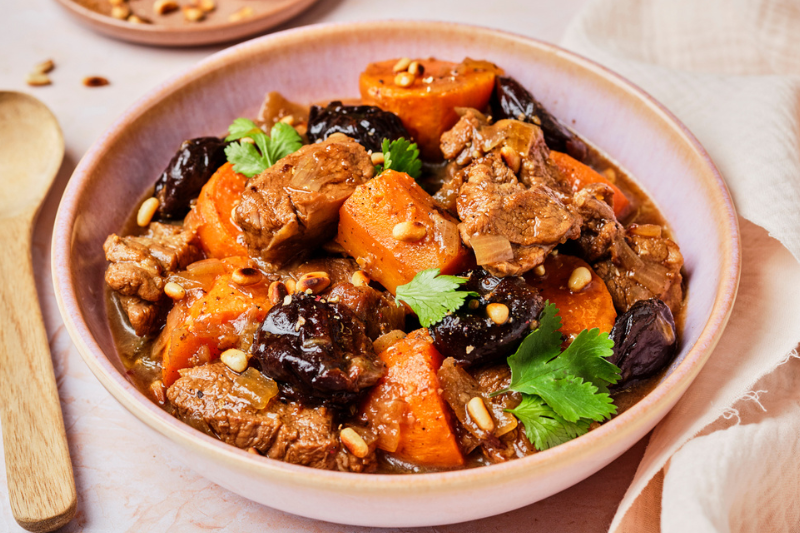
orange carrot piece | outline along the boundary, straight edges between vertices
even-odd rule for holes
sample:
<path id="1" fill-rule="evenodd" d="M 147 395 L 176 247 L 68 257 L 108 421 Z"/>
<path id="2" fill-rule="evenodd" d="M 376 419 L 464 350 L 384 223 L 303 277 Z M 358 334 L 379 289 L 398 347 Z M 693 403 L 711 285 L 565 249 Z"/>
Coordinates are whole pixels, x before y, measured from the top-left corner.
<path id="1" fill-rule="evenodd" d="M 614 190 L 613 201 L 613 207 L 615 215 L 619 219 L 626 215 L 630 205 L 630 201 L 618 187 L 604 176 L 588 166 L 563 153 L 551 151 L 550 157 L 560 170 L 575 192 L 592 183 L 601 183 L 609 186 Z"/>
<path id="2" fill-rule="evenodd" d="M 187 224 L 197 227 L 197 234 L 202 248 L 209 257 L 220 258 L 235 256 L 247 256 L 247 250 L 239 238 L 243 232 L 232 220 L 233 210 L 239 201 L 246 185 L 247 179 L 244 175 L 234 172 L 231 163 L 226 163 L 215 173 L 202 189 L 197 201 L 195 208 L 190 214 Z"/>

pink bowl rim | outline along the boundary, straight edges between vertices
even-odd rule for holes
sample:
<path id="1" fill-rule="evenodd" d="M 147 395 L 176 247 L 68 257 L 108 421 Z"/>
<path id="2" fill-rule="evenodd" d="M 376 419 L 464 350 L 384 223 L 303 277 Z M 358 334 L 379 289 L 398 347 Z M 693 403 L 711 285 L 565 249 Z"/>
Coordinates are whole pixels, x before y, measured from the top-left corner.
<path id="1" fill-rule="evenodd" d="M 699 372 L 718 342 L 730 315 L 737 291 L 741 264 L 740 238 L 737 215 L 726 184 L 701 144 L 677 118 L 641 88 L 593 61 L 549 43 L 505 31 L 464 24 L 432 21 L 362 21 L 358 22 L 318 24 L 284 31 L 250 40 L 214 54 L 151 90 L 132 105 L 105 131 L 84 156 L 72 176 L 62 198 L 55 223 L 52 245 L 52 267 L 55 292 L 60 312 L 70 335 L 87 365 L 114 397 L 148 426 L 181 445 L 194 446 L 228 464 L 269 478 L 317 488 L 347 488 L 364 495 L 379 490 L 396 494 L 439 489 L 447 490 L 477 483 L 495 484 L 524 476 L 541 475 L 587 457 L 638 431 L 668 406 L 673 406 Z M 725 240 L 722 244 L 720 277 L 715 301 L 703 330 L 680 364 L 648 395 L 624 413 L 583 436 L 549 450 L 502 464 L 470 469 L 403 476 L 380 474 L 367 475 L 319 470 L 254 456 L 193 429 L 160 409 L 126 380 L 108 360 L 90 332 L 81 314 L 72 278 L 72 265 L 68 262 L 78 200 L 90 182 L 92 168 L 129 121 L 173 91 L 177 91 L 198 77 L 230 61 L 238 62 L 237 55 L 269 45 L 280 47 L 321 34 L 381 29 L 394 30 L 421 28 L 433 31 L 445 27 L 452 31 L 469 32 L 473 38 L 494 37 L 553 53 L 614 84 L 633 97 L 637 97 L 679 134 L 696 155 L 704 161 L 706 184 L 725 216 L 720 218 L 720 232 Z"/>

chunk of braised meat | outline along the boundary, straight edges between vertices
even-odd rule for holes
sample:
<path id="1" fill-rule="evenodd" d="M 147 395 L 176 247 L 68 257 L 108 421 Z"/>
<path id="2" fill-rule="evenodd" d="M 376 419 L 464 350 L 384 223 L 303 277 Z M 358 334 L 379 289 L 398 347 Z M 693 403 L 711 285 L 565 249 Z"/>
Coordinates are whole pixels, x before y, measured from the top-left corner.
<path id="1" fill-rule="evenodd" d="M 656 374 L 670 362 L 676 353 L 678 342 L 673 315 L 668 306 L 659 299 L 637 301 L 627 312 L 617 318 L 609 337 L 614 341 L 614 354 L 608 360 L 621 369 L 621 378 L 614 388 L 621 388 L 633 381 L 647 378 Z"/>
<path id="2" fill-rule="evenodd" d="M 352 106 L 343 104 L 339 101 L 334 101 L 323 107 L 314 105 L 310 108 L 308 126 L 308 138 L 311 143 L 327 139 L 331 135 L 335 133 L 342 133 L 354 139 L 367 149 L 376 152 L 381 152 L 383 139 L 395 140 L 401 138 L 412 139 L 399 117 L 393 113 L 374 106 L 364 105 Z"/>
<path id="3" fill-rule="evenodd" d="M 519 344 L 531 329 L 538 326 L 538 318 L 544 306 L 543 300 L 536 290 L 529 287 L 521 277 L 500 278 L 490 274 L 481 268 L 469 273 L 469 277 L 462 290 L 473 291 L 480 295 L 476 298 L 472 298 L 456 312 L 446 315 L 443 320 L 428 328 L 436 348 L 444 357 L 452 357 L 457 362 L 466 366 L 486 363 L 500 359 L 514 352 Z M 508 308 L 508 319 L 502 323 L 496 323 L 487 313 L 488 304 L 502 304 Z"/>
<path id="4" fill-rule="evenodd" d="M 620 236 L 611 249 L 609 258 L 594 264 L 595 272 L 605 281 L 618 312 L 623 313 L 627 311 L 638 301 L 656 298 L 663 300 L 675 315 L 680 308 L 683 297 L 681 269 L 683 265 L 683 258 L 677 245 L 671 239 L 661 236 L 647 236 L 637 235 L 628 230 L 624 236 Z"/>
<path id="5" fill-rule="evenodd" d="M 511 253 L 481 265 L 494 274 L 501 276 L 514 276 L 523 274 L 542 263 L 549 252 L 557 245 L 579 236 L 582 219 L 548 186 L 536 181 L 529 187 L 520 182 L 514 173 L 504 162 L 499 154 L 491 153 L 475 161 L 465 169 L 465 182 L 460 188 L 457 200 L 457 211 L 461 222 L 458 227 L 463 242 L 474 249 L 472 239 L 482 236 L 499 236 L 508 240 Z"/>
<path id="6" fill-rule="evenodd" d="M 202 257 L 199 248 L 192 243 L 196 235 L 190 231 L 185 231 L 182 227 L 154 222 L 149 225 L 148 232 L 141 236 L 120 237 L 115 234 L 109 235 L 103 246 L 106 258 L 110 262 L 105 274 L 105 280 L 109 287 L 125 297 L 120 302 L 137 334 L 141 336 L 153 331 L 157 323 L 155 317 L 158 313 L 155 305 L 162 301 L 164 295 L 163 291 L 168 276 Z"/>
<path id="7" fill-rule="evenodd" d="M 155 197 L 160 200 L 157 216 L 162 219 L 181 219 L 189 212 L 191 200 L 197 198 L 202 188 L 218 168 L 226 162 L 226 156 L 224 151 L 226 144 L 224 140 L 214 137 L 202 137 L 184 141 L 157 181 L 155 187 Z"/>
<path id="8" fill-rule="evenodd" d="M 490 101 L 492 113 L 496 120 L 501 119 L 516 119 L 535 124 L 542 128 L 545 141 L 550 149 L 567 153 L 577 160 L 582 161 L 586 158 L 588 150 L 584 142 L 562 124 L 527 90 L 512 77 L 498 76 L 495 81 L 495 88 Z"/>
<path id="9" fill-rule="evenodd" d="M 227 443 L 243 449 L 253 448 L 270 458 L 317 468 L 361 472 L 374 470 L 377 466 L 374 444 L 370 445 L 370 452 L 363 460 L 354 456 L 339 443 L 332 412 L 324 407 L 310 407 L 286 403 L 273 399 L 264 407 L 254 404 L 251 394 L 242 386 L 240 376 L 218 362 L 184 370 L 181 377 L 167 390 L 167 399 L 175 410 L 176 416 L 190 425 Z"/>
<path id="10" fill-rule="evenodd" d="M 588 185 L 575 193 L 573 203 L 575 209 L 582 219 L 581 233 L 576 242 L 582 258 L 590 263 L 598 260 L 606 256 L 619 240 L 624 237 L 625 229 L 616 219 L 613 209 L 613 190 L 605 184 L 598 183 Z"/>
<path id="11" fill-rule="evenodd" d="M 264 374 L 278 382 L 284 395 L 291 398 L 322 401 L 332 404 L 345 405 L 358 399 L 362 391 L 376 383 L 384 374 L 384 365 L 376 356 L 363 323 L 346 306 L 303 294 L 294 294 L 288 303 L 276 306 L 271 309 L 256 333 L 252 353 Z"/>
<path id="12" fill-rule="evenodd" d="M 308 253 L 333 237 L 336 233 L 339 210 L 342 204 L 352 193 L 356 187 L 373 176 L 374 167 L 364 147 L 344 135 L 335 134 L 323 142 L 306 146 L 284 158 L 258 176 L 250 180 L 234 213 L 234 220 L 242 229 L 250 254 L 278 267 Z"/>

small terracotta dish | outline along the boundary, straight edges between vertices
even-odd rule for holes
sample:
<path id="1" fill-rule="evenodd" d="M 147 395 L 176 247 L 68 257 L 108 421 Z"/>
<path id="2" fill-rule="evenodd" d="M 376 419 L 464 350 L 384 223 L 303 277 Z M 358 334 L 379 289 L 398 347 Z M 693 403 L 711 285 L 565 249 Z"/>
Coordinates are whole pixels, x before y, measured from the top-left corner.
<path id="1" fill-rule="evenodd" d="M 736 295 L 740 265 L 740 247 L 736 213 L 725 184 L 701 145 L 671 113 L 632 83 L 586 59 L 546 43 L 490 29 L 432 22 L 366 22 L 353 24 L 312 26 L 255 39 L 214 55 L 141 98 L 100 137 L 79 164 L 63 196 L 54 230 L 53 269 L 56 294 L 67 329 L 89 367 L 115 398 L 144 423 L 141 430 L 151 433 L 159 445 L 201 474 L 228 489 L 256 501 L 284 511 L 333 522 L 373 526 L 428 526 L 476 519 L 522 507 L 567 488 L 609 464 L 650 431 L 675 404 L 704 365 L 722 333 Z M 119 229 L 184 139 L 223 132 L 234 117 L 255 115 L 266 91 L 278 90 L 299 103 L 358 96 L 358 75 L 368 62 L 406 56 L 430 56 L 457 61 L 469 57 L 493 61 L 531 90 L 558 117 L 606 153 L 635 178 L 664 214 L 684 255 L 689 284 L 681 352 L 657 387 L 632 408 L 588 434 L 546 451 L 498 465 L 448 472 L 407 475 L 369 475 L 322 471 L 254 456 L 200 433 L 161 410 L 128 382 L 111 335 L 103 290 L 104 257 L 101 245 L 107 235 Z"/>
<path id="2" fill-rule="evenodd" d="M 139 23 L 113 17 L 111 12 L 114 8 L 109 0 L 55 0 L 80 23 L 100 33 L 113 38 L 144 44 L 162 46 L 192 46 L 207 45 L 232 41 L 264 32 L 296 16 L 314 4 L 318 0 L 213 0 L 211 4 L 198 0 L 181 0 L 176 3 L 181 6 L 177 10 L 161 15 L 154 12 L 154 4 L 160 0 L 125 0 L 122 9 L 139 19 Z M 193 14 L 185 16 L 182 8 L 214 5 L 213 10 L 204 11 L 197 7 Z M 201 11 L 203 19 L 198 21 L 188 21 L 186 16 L 197 16 Z"/>

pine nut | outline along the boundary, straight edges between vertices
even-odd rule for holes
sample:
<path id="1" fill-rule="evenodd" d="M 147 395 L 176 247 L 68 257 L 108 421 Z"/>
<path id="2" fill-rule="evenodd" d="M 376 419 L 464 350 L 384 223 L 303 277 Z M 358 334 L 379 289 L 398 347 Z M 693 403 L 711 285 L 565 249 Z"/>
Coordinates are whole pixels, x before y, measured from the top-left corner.
<path id="1" fill-rule="evenodd" d="M 221 361 L 230 369 L 238 373 L 244 372 L 248 365 L 248 359 L 246 354 L 240 350 L 231 348 L 225 351 L 220 355 Z"/>
<path id="2" fill-rule="evenodd" d="M 167 296 L 174 300 L 178 300 L 182 299 L 186 296 L 186 292 L 184 288 L 180 284 L 173 282 L 169 282 L 164 286 L 164 291 Z"/>
<path id="3" fill-rule="evenodd" d="M 296 291 L 296 281 L 290 278 L 286 280 L 285 279 L 284 284 L 286 287 L 288 294 L 294 294 Z"/>
<path id="4" fill-rule="evenodd" d="M 42 74 L 46 74 L 50 72 L 55 69 L 55 64 L 53 60 L 47 60 L 40 63 L 35 66 L 33 72 Z"/>
<path id="5" fill-rule="evenodd" d="M 283 302 L 284 298 L 288 296 L 288 292 L 285 284 L 279 281 L 275 281 L 270 284 L 268 290 L 269 298 L 270 302 L 274 305 L 278 305 Z"/>
<path id="6" fill-rule="evenodd" d="M 360 458 L 365 458 L 369 453 L 369 447 L 361 436 L 354 430 L 348 427 L 341 430 L 340 435 L 340 440 L 355 457 Z"/>
<path id="7" fill-rule="evenodd" d="M 393 72 L 397 73 L 402 71 L 406 71 L 409 67 L 411 63 L 411 59 L 406 57 L 399 59 L 393 67 Z"/>
<path id="8" fill-rule="evenodd" d="M 204 11 L 198 7 L 190 6 L 184 6 L 183 9 L 184 19 L 188 22 L 198 22 L 205 18 L 205 11 Z"/>
<path id="9" fill-rule="evenodd" d="M 140 227 L 144 227 L 148 226 L 159 207 L 160 203 L 158 199 L 153 196 L 142 203 L 137 214 L 137 223 Z"/>
<path id="10" fill-rule="evenodd" d="M 231 14 L 227 19 L 231 22 L 238 22 L 252 17 L 255 13 L 252 7 L 246 6 L 235 12 Z"/>
<path id="11" fill-rule="evenodd" d="M 47 74 L 36 72 L 31 72 L 26 77 L 26 83 L 30 86 L 45 86 L 51 84 L 51 80 Z"/>
<path id="12" fill-rule="evenodd" d="M 127 19 L 131 12 L 130 8 L 127 5 L 123 4 L 121 5 L 113 6 L 111 12 L 111 16 L 116 19 L 123 20 Z"/>
<path id="13" fill-rule="evenodd" d="M 134 24 L 150 24 L 151 22 L 150 20 L 140 17 L 134 14 L 131 14 L 127 19 L 128 22 Z"/>
<path id="14" fill-rule="evenodd" d="M 397 86 L 405 88 L 412 86 L 414 83 L 416 78 L 413 74 L 406 72 L 399 72 L 395 77 L 394 81 Z"/>
<path id="15" fill-rule="evenodd" d="M 574 269 L 568 281 L 568 287 L 573 292 L 578 292 L 584 289 L 592 280 L 592 274 L 588 268 L 582 266 Z"/>
<path id="16" fill-rule="evenodd" d="M 602 173 L 610 182 L 615 183 L 617 178 L 617 174 L 615 170 L 612 168 L 608 168 L 602 171 Z"/>
<path id="17" fill-rule="evenodd" d="M 502 157 L 506 164 L 515 174 L 519 171 L 521 164 L 521 158 L 518 152 L 517 152 L 508 146 L 503 146 L 500 151 Z"/>
<path id="18" fill-rule="evenodd" d="M 295 129 L 299 135 L 304 136 L 307 132 L 307 126 L 304 124 L 300 124 L 297 126 L 295 126 Z"/>
<path id="19" fill-rule="evenodd" d="M 385 160 L 384 155 L 382 152 L 376 152 L 371 155 L 371 160 L 374 166 L 375 165 L 380 165 L 384 164 Z"/>
<path id="20" fill-rule="evenodd" d="M 216 5 L 215 0 L 199 0 L 197 6 L 205 12 L 210 12 L 216 10 Z"/>
<path id="21" fill-rule="evenodd" d="M 249 267 L 244 267 L 235 270 L 232 274 L 231 279 L 236 283 L 243 286 L 251 285 L 259 282 L 262 278 L 261 272 L 255 268 Z"/>
<path id="22" fill-rule="evenodd" d="M 544 266 L 544 265 L 539 265 L 535 267 L 533 271 L 536 276 L 542 277 L 546 274 L 546 270 Z"/>
<path id="23" fill-rule="evenodd" d="M 325 290 L 330 285 L 331 281 L 327 272 L 311 272 L 301 276 L 296 285 L 296 292 L 301 293 L 309 291 L 313 294 L 318 294 Z"/>
<path id="24" fill-rule="evenodd" d="M 248 453 L 260 456 L 261 454 L 256 448 L 251 446 L 247 450 Z"/>
<path id="25" fill-rule="evenodd" d="M 251 144 L 255 144 L 255 140 L 250 137 L 243 137 L 238 140 L 241 142 Z"/>
<path id="26" fill-rule="evenodd" d="M 504 324 L 508 321 L 509 315 L 509 308 L 505 304 L 499 303 L 491 303 L 486 306 L 487 313 L 489 317 L 495 324 L 500 325 Z"/>
<path id="27" fill-rule="evenodd" d="M 110 83 L 106 78 L 98 76 L 88 76 L 82 79 L 82 84 L 87 87 L 100 87 L 108 85 Z"/>
<path id="28" fill-rule="evenodd" d="M 393 229 L 393 237 L 397 240 L 405 242 L 415 242 L 424 238 L 427 234 L 427 229 L 421 222 L 415 221 L 405 221 L 395 225 Z"/>
<path id="29" fill-rule="evenodd" d="M 161 380 L 155 380 L 150 386 L 150 390 L 154 397 L 156 401 L 159 405 L 164 405 L 166 401 L 166 388 L 164 384 Z"/>
<path id="30" fill-rule="evenodd" d="M 283 117 L 282 117 L 279 122 L 284 123 L 290 125 L 290 126 L 294 124 L 295 120 L 293 115 L 288 115 Z"/>
<path id="31" fill-rule="evenodd" d="M 160 15 L 164 15 L 175 11 L 179 9 L 179 4 L 174 0 L 156 0 L 153 5 L 153 9 L 156 14 Z"/>
<path id="32" fill-rule="evenodd" d="M 478 426 L 482 430 L 490 433 L 494 430 L 495 424 L 488 411 L 483 400 L 480 396 L 475 396 L 467 403 L 467 409 L 471 418 Z"/>
<path id="33" fill-rule="evenodd" d="M 354 272 L 351 278 L 351 282 L 354 286 L 359 287 L 364 286 L 368 286 L 371 280 L 367 274 L 360 270 L 355 272 Z"/>
<path id="34" fill-rule="evenodd" d="M 424 66 L 417 61 L 412 61 L 408 68 L 408 72 L 416 76 L 422 76 L 424 73 Z"/>
<path id="35" fill-rule="evenodd" d="M 661 226 L 654 224 L 632 224 L 628 229 L 629 233 L 643 237 L 660 238 L 662 234 L 662 230 Z"/>

